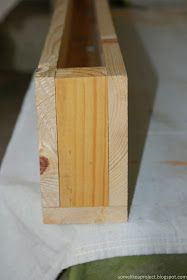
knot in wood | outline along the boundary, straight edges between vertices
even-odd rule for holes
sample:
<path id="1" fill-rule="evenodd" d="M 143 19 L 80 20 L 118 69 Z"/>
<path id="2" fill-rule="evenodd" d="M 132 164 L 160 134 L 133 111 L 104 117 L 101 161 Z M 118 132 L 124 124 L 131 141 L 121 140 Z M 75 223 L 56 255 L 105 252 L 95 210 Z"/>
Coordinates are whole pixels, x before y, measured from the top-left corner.
<path id="1" fill-rule="evenodd" d="M 40 156 L 40 175 L 42 175 L 45 171 L 49 165 L 49 161 L 48 158 L 47 158 L 44 156 Z"/>

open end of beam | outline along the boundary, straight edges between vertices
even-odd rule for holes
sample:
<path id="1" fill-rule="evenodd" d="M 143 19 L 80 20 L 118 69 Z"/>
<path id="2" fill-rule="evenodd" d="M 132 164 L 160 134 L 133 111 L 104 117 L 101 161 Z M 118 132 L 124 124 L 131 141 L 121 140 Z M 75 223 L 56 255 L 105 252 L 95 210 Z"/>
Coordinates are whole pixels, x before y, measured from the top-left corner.
<path id="1" fill-rule="evenodd" d="M 58 61 L 57 68 L 62 68 L 85 67 L 92 67 L 103 66 L 102 62 L 100 49 L 99 44 L 99 36 L 98 32 L 96 16 L 95 11 L 95 5 L 94 0 L 70 0 L 69 7 L 66 19 L 65 30 L 63 35 L 59 58 Z"/>

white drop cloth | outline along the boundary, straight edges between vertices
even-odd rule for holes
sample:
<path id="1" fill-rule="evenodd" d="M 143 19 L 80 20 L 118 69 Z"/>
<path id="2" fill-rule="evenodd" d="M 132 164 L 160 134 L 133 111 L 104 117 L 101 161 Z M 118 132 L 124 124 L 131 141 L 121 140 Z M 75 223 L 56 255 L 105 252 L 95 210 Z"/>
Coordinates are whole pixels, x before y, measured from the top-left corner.
<path id="1" fill-rule="evenodd" d="M 186 47 L 187 43 L 186 27 L 187 19 L 182 15 L 174 17 L 171 13 L 160 16 L 158 11 L 150 13 L 130 11 L 114 15 L 118 31 L 120 35 L 122 51 L 126 54 L 127 68 L 129 75 L 129 94 L 132 94 L 134 103 L 130 107 L 130 130 L 129 139 L 131 148 L 130 165 L 132 169 L 140 163 L 140 167 L 128 224 L 92 225 L 46 225 L 42 223 L 40 202 L 39 173 L 35 108 L 34 103 L 34 87 L 32 82 L 27 94 L 14 132 L 1 168 L 0 185 L 0 279 L 7 280 L 11 279 L 20 280 L 53 280 L 61 270 L 71 265 L 86 262 L 97 259 L 126 255 L 166 253 L 187 253 L 187 119 L 187 73 L 186 69 L 187 61 Z M 151 109 L 151 95 L 155 89 L 153 113 L 146 138 L 142 159 L 139 163 L 136 148 L 136 143 L 142 134 L 139 116 L 146 117 Z M 150 64 L 148 67 L 148 60 L 154 71 L 151 75 Z"/>

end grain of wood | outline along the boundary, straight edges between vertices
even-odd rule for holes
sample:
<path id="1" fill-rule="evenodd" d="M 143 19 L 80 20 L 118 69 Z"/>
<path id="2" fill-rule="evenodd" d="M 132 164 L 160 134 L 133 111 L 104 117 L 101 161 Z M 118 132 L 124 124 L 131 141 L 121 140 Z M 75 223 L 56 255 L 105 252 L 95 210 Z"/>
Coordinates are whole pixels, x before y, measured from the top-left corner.
<path id="1" fill-rule="evenodd" d="M 107 0 L 56 0 L 56 6 L 49 31 L 36 75 L 36 104 L 38 116 L 39 144 L 41 167 L 41 188 L 44 223 L 90 223 L 123 222 L 127 221 L 128 173 L 128 104 L 127 75 L 109 9 Z"/>

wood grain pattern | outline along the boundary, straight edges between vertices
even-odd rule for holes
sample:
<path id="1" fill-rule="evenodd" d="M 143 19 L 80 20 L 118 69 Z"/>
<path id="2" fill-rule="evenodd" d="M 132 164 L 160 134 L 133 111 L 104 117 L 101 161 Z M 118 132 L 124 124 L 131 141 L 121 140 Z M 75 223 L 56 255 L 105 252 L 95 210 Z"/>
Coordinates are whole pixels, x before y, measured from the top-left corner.
<path id="1" fill-rule="evenodd" d="M 82 67 L 80 68 L 71 68 L 59 69 L 56 71 L 56 75 L 57 79 L 59 77 L 63 78 L 62 77 L 66 78 L 70 77 L 90 77 L 107 76 L 107 74 L 106 67 Z"/>
<path id="2" fill-rule="evenodd" d="M 57 0 L 55 10 L 52 19 L 51 24 L 39 64 L 35 75 L 36 91 L 36 103 L 38 124 L 39 138 L 40 169 L 40 179 L 42 202 L 43 207 L 59 207 L 59 175 L 58 166 L 57 143 L 56 113 L 55 81 L 55 75 L 61 40 L 63 32 L 68 4 L 68 0 L 60 1 L 62 0 Z M 43 167 L 47 163 L 47 166 Z"/>
<path id="3" fill-rule="evenodd" d="M 45 43 L 40 60 L 38 67 L 40 71 L 46 71 L 50 69 L 52 69 L 56 70 L 59 54 L 61 42 L 64 30 L 66 18 L 68 7 L 70 0 L 57 0 L 55 6 L 54 12 L 52 18 L 51 23 Z"/>
<path id="4" fill-rule="evenodd" d="M 109 116 L 109 206 L 120 206 L 124 205 L 126 208 L 126 212 L 128 212 L 127 206 L 128 196 L 128 87 L 127 74 L 121 53 L 117 38 L 113 24 L 107 1 L 103 0 L 96 0 L 96 9 L 101 42 L 102 46 L 103 58 L 108 77 L 108 94 L 109 110 L 108 108 Z"/>
<path id="5" fill-rule="evenodd" d="M 36 75 L 36 103 L 38 115 L 38 126 L 40 142 L 40 165 L 43 212 L 45 223 L 90 223 L 123 222 L 127 220 L 128 173 L 128 87 L 127 75 L 108 5 L 107 0 L 81 0 L 84 5 L 80 5 L 76 0 L 57 0 L 52 21 Z M 77 9 L 79 15 L 73 24 L 72 21 Z M 81 8 L 86 6 L 86 13 Z M 95 4 L 95 10 L 90 10 Z"/>
<path id="6" fill-rule="evenodd" d="M 108 91 L 109 113 L 109 206 L 118 206 L 127 205 L 128 195 L 128 88 L 127 75 L 118 43 L 104 43 L 102 44 L 105 62 L 108 78 Z"/>
<path id="7" fill-rule="evenodd" d="M 112 43 L 102 43 L 102 47 L 105 64 L 106 70 L 108 76 L 123 76 L 127 77 L 127 74 L 123 60 L 123 58 L 120 49 L 119 44 L 114 42 L 115 43 L 111 42 Z"/>
<path id="8" fill-rule="evenodd" d="M 118 206 L 127 205 L 128 195 L 128 111 L 127 88 L 127 78 L 124 76 L 108 76 L 108 86 L 109 90 L 108 94 L 109 104 L 109 159 L 109 206 Z"/>
<path id="9" fill-rule="evenodd" d="M 57 144 L 56 117 L 55 87 L 54 76 L 54 71 L 48 71 L 46 72 L 38 73 L 39 75 L 35 77 L 36 89 L 36 102 L 37 114 L 38 126 L 39 142 L 40 166 L 40 183 L 41 187 L 42 203 L 43 207 L 59 207 L 59 176 L 58 167 Z M 48 162 L 44 168 L 45 162 Z"/>
<path id="10" fill-rule="evenodd" d="M 100 40 L 112 40 L 110 39 L 116 40 L 117 38 L 114 27 L 112 21 L 110 12 L 108 4 L 106 0 L 95 0 L 96 13 L 98 25 L 98 28 L 100 36 Z"/>
<path id="11" fill-rule="evenodd" d="M 60 194 L 60 203 L 61 207 L 96 206 L 104 206 L 108 205 L 108 114 L 107 85 L 105 76 L 96 77 L 56 78 L 57 117 L 58 135 L 59 166 Z"/>
<path id="12" fill-rule="evenodd" d="M 43 211 L 44 223 L 49 224 L 70 224 L 101 223 L 115 223 L 126 222 L 127 220 L 127 214 L 126 207 L 82 207 L 78 208 L 43 208 Z"/>

